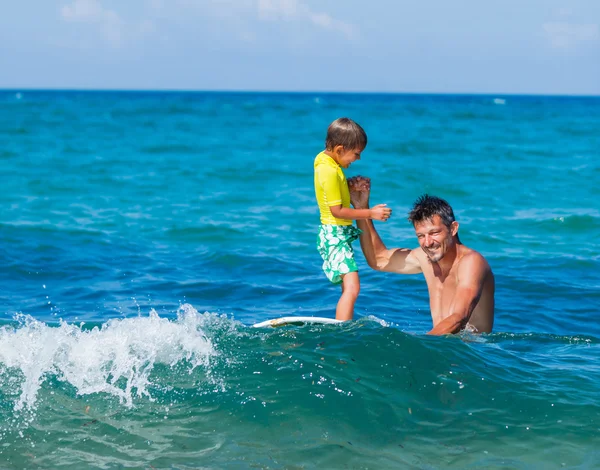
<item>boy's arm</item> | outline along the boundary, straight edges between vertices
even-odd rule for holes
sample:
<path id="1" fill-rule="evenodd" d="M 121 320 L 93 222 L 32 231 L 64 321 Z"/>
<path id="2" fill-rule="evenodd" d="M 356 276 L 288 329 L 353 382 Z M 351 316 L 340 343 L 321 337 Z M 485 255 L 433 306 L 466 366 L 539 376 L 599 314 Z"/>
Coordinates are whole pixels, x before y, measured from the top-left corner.
<path id="1" fill-rule="evenodd" d="M 315 176 L 322 188 L 326 196 L 326 200 L 332 202 L 329 206 L 331 213 L 335 218 L 348 220 L 369 219 L 373 219 L 385 221 L 390 217 L 392 211 L 384 204 L 380 204 L 372 208 L 356 209 L 345 207 L 341 204 L 342 200 L 341 188 L 336 169 L 325 165 L 318 165 L 315 169 Z"/>
<path id="2" fill-rule="evenodd" d="M 391 213 L 391 209 L 387 208 L 385 204 L 376 205 L 373 209 L 368 208 L 362 209 L 355 209 L 343 207 L 342 205 L 330 206 L 330 209 L 333 216 L 340 219 L 355 220 L 366 219 L 387 220 Z"/>

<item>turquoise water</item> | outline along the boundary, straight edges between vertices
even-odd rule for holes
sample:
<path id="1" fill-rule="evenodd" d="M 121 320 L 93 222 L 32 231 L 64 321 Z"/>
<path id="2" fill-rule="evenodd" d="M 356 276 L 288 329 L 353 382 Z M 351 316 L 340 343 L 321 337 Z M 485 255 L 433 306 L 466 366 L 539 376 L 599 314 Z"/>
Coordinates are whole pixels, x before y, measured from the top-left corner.
<path id="1" fill-rule="evenodd" d="M 1 274 L 0 365 L 0 468 L 495 468 L 600 468 L 600 98 L 345 94 L 44 92 L 0 90 L 0 194 Z M 387 246 L 416 247 L 416 237 L 405 216 L 414 200 L 425 191 L 446 198 L 455 209 L 462 242 L 486 255 L 496 275 L 496 321 L 493 335 L 433 338 L 423 335 L 432 327 L 424 278 L 373 272 L 357 250 L 362 283 L 354 322 L 338 326 L 291 327 L 263 331 L 248 327 L 255 322 L 284 315 L 333 316 L 339 292 L 323 276 L 315 243 L 318 214 L 312 188 L 312 160 L 321 148 L 328 123 L 339 116 L 353 117 L 367 130 L 370 145 L 346 174 L 372 177 L 372 203 L 388 203 L 395 210 L 389 222 L 376 224 Z"/>

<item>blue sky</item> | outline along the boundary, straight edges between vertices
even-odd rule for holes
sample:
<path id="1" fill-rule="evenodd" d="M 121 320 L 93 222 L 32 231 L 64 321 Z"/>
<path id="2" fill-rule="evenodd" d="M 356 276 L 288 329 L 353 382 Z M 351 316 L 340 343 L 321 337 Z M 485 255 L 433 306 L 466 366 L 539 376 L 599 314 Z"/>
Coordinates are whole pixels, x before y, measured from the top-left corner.
<path id="1" fill-rule="evenodd" d="M 0 8 L 0 88 L 157 89 L 212 90 L 263 90 L 475 93 L 600 94 L 600 0 L 183 0 L 23 0 L 3 2 Z"/>

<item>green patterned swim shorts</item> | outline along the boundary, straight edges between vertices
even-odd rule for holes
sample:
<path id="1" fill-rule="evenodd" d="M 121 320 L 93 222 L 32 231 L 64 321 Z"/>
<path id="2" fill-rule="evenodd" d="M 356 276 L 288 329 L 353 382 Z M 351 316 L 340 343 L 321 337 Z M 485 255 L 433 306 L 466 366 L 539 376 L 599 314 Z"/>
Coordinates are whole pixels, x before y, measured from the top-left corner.
<path id="1" fill-rule="evenodd" d="M 317 241 L 317 248 L 324 262 L 322 268 L 329 280 L 334 284 L 341 284 L 343 280 L 341 276 L 350 272 L 355 272 L 359 270 L 354 259 L 354 253 L 351 243 L 357 239 L 362 231 L 351 225 L 320 225 Z"/>

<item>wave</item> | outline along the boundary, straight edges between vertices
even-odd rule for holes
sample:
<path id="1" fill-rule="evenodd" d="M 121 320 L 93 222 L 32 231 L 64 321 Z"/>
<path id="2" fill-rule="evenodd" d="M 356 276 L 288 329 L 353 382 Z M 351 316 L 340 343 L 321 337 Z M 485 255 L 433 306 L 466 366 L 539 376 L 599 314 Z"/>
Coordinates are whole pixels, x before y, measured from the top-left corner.
<path id="1" fill-rule="evenodd" d="M 117 319 L 98 324 L 46 324 L 22 315 L 0 329 L 0 441 L 9 446 L 13 465 L 32 466 L 26 455 L 36 455 L 37 468 L 85 466 L 85 462 L 103 460 L 106 466 L 140 466 L 205 465 L 221 467 L 231 464 L 309 462 L 316 468 L 337 467 L 335 455 L 349 466 L 445 465 L 456 468 L 507 458 L 517 465 L 534 458 L 537 463 L 554 462 L 545 449 L 552 447 L 569 466 L 593 459 L 588 443 L 599 423 L 597 394 L 599 337 L 504 333 L 476 336 L 468 334 L 444 338 L 408 334 L 374 316 L 341 325 L 317 325 L 253 329 L 224 315 L 197 312 L 191 305 L 182 305 L 174 318 L 160 318 L 154 310 L 147 316 Z M 51 462 L 42 460 L 43 450 L 62 449 Z M 501 450 L 490 443 L 491 434 L 502 442 Z M 526 455 L 520 443 L 529 442 Z"/>
<path id="2" fill-rule="evenodd" d="M 256 367 L 264 373 L 277 373 L 265 365 L 264 357 L 295 357 L 294 361 L 334 364 L 353 365 L 353 374 L 344 375 L 345 367 L 335 367 L 336 380 L 355 379 L 354 374 L 375 379 L 382 367 L 397 370 L 411 368 L 413 372 L 429 378 L 459 376 L 461 368 L 481 377 L 503 376 L 504 367 L 511 365 L 526 372 L 530 369 L 513 356 L 514 350 L 538 355 L 561 350 L 566 346 L 570 354 L 578 347 L 598 348 L 600 339 L 587 335 L 568 336 L 534 333 L 500 333 L 477 336 L 468 334 L 442 339 L 405 333 L 374 316 L 366 317 L 352 323 L 334 327 L 319 325 L 273 329 L 251 329 L 224 315 L 209 313 L 200 314 L 190 304 L 180 306 L 175 318 L 160 317 L 153 309 L 147 317 L 113 319 L 101 324 L 71 323 L 61 322 L 53 326 L 21 314 L 0 329 L 0 369 L 2 377 L 12 376 L 11 381 L 3 380 L 3 384 L 11 383 L 15 410 L 36 406 L 37 396 L 47 377 L 51 376 L 75 388 L 77 395 L 104 394 L 116 397 L 124 406 L 132 406 L 137 398 L 148 397 L 150 385 L 160 383 L 164 378 L 159 374 L 152 380 L 156 367 L 183 368 L 190 374 L 198 369 L 226 380 L 233 373 L 247 375 L 244 371 Z M 500 364 L 498 369 L 488 367 L 494 360 Z"/>
<path id="3" fill-rule="evenodd" d="M 9 395 L 18 396 L 13 407 L 17 411 L 25 407 L 35 407 L 38 393 L 47 377 L 51 376 L 74 387 L 78 395 L 101 393 L 118 397 L 122 403 L 130 407 L 134 398 L 147 395 L 149 376 L 156 364 L 166 364 L 172 366 L 182 361 L 188 362 L 192 370 L 202 364 L 206 365 L 214 351 L 210 342 L 198 327 L 202 317 L 183 308 L 175 322 L 162 318 L 153 310 L 148 317 L 109 320 L 100 326 L 87 327 L 84 322 L 78 325 L 61 322 L 56 328 L 27 316 L 17 315 L 18 326 L 4 325 L 0 331 L 0 373 L 3 379 L 10 375 L 11 380 L 2 380 L 3 387 L 8 384 Z M 15 394 L 17 387 L 21 393 Z"/>

